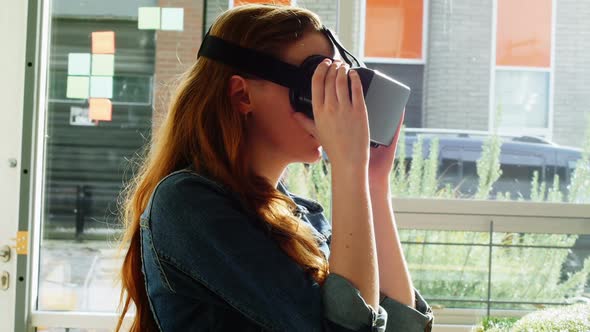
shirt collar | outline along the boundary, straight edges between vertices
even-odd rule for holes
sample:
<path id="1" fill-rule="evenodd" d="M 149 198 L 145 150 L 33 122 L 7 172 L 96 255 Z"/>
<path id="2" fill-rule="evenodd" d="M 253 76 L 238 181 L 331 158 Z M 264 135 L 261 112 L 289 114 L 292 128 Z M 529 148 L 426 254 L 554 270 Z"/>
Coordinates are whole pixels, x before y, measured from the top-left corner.
<path id="1" fill-rule="evenodd" d="M 280 191 L 284 194 L 293 199 L 293 201 L 297 204 L 299 209 L 304 213 L 311 213 L 313 214 L 323 212 L 324 210 L 322 206 L 319 202 L 300 196 L 290 192 L 286 187 L 284 183 L 283 183 L 281 179 L 278 183 L 277 188 Z"/>

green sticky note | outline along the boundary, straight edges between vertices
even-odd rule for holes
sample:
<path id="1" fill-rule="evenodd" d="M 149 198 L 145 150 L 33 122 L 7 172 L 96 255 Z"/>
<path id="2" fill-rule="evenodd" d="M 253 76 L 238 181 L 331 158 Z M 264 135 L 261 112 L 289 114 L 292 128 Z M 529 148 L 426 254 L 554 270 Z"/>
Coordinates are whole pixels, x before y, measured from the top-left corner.
<path id="1" fill-rule="evenodd" d="M 78 75 L 82 76 L 90 74 L 90 53 L 68 53 L 68 75 Z"/>
<path id="2" fill-rule="evenodd" d="M 87 99 L 89 95 L 89 77 L 79 76 L 68 76 L 67 81 L 67 90 L 66 94 L 67 98 L 76 99 Z"/>
<path id="3" fill-rule="evenodd" d="M 168 30 L 183 31 L 183 8 L 162 8 L 161 15 L 161 30 Z"/>
<path id="4" fill-rule="evenodd" d="M 150 29 L 155 30 L 160 29 L 160 7 L 138 7 L 138 29 Z"/>
<path id="5" fill-rule="evenodd" d="M 113 84 L 113 76 L 91 76 L 90 93 L 91 98 L 112 98 Z"/>
<path id="6" fill-rule="evenodd" d="M 114 76 L 114 54 L 92 54 L 92 75 L 103 76 Z"/>

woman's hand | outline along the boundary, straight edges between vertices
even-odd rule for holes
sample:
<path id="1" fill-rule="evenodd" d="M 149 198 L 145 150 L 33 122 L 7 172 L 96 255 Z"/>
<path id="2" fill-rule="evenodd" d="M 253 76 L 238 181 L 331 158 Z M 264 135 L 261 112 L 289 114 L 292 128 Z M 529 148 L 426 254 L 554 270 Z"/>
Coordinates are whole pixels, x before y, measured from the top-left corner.
<path id="1" fill-rule="evenodd" d="M 369 132 L 367 112 L 361 82 L 357 73 L 352 70 L 349 75 L 349 67 L 340 61 L 332 62 L 327 58 L 316 68 L 312 80 L 312 105 L 315 122 L 297 111 L 293 114 L 306 130 L 317 138 L 328 156 L 331 164 L 339 167 L 360 166 L 367 170 L 369 158 Z M 348 74 L 351 80 L 352 100 L 349 93 L 348 82 Z"/>
<path id="2" fill-rule="evenodd" d="M 393 167 L 396 149 L 399 135 L 405 116 L 405 108 L 404 110 L 392 142 L 390 146 L 378 146 L 380 147 L 370 149 L 369 171 L 369 180 L 372 185 L 385 185 L 389 183 L 389 175 Z"/>

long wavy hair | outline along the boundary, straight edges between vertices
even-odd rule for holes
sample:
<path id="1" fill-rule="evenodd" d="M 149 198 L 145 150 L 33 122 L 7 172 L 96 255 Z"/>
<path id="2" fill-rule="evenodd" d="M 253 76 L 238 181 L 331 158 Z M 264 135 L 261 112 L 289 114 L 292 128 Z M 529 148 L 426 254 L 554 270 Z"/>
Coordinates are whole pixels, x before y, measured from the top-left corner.
<path id="1" fill-rule="evenodd" d="M 137 172 L 125 185 L 120 197 L 121 218 L 126 230 L 120 242 L 120 252 L 127 249 L 120 274 L 122 288 L 119 307 L 121 311 L 116 330 L 120 331 L 124 318 L 132 303 L 136 308 L 131 331 L 158 331 L 150 310 L 141 267 L 141 256 L 139 218 L 158 182 L 169 173 L 192 165 L 197 173 L 204 173 L 238 194 L 243 211 L 254 212 L 283 250 L 314 280 L 322 285 L 329 272 L 328 262 L 321 252 L 311 229 L 307 227 L 299 227 L 301 221 L 292 214 L 296 206 L 292 200 L 272 186 L 266 178 L 254 173 L 248 166 L 245 141 L 247 130 L 245 117 L 232 108 L 228 92 L 228 83 L 231 76 L 244 74 L 232 68 L 201 56 L 182 76 L 161 127 L 152 135 L 151 143 L 137 164 Z M 309 31 L 319 31 L 321 24 L 319 17 L 311 11 L 296 7 L 276 5 L 245 5 L 230 9 L 219 16 L 211 27 L 210 34 L 241 45 L 278 56 L 277 52 Z"/>

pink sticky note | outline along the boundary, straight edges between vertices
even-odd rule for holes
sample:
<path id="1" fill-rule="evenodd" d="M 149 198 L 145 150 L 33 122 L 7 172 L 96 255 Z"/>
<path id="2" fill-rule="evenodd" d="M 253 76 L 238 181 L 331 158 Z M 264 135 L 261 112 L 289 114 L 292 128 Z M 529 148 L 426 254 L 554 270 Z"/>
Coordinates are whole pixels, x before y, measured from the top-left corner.
<path id="1" fill-rule="evenodd" d="M 108 121 L 112 121 L 112 104 L 110 99 L 97 98 L 89 98 L 89 113 L 88 115 L 89 119 L 93 120 Z"/>
<path id="2" fill-rule="evenodd" d="M 92 32 L 92 53 L 97 54 L 115 54 L 115 35 L 114 31 L 98 31 L 96 32 Z"/>

